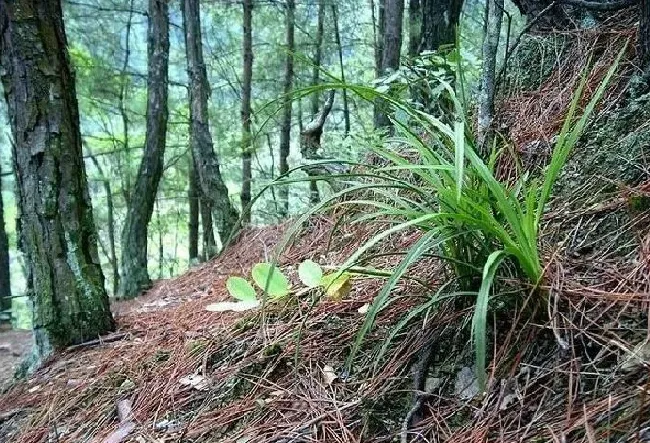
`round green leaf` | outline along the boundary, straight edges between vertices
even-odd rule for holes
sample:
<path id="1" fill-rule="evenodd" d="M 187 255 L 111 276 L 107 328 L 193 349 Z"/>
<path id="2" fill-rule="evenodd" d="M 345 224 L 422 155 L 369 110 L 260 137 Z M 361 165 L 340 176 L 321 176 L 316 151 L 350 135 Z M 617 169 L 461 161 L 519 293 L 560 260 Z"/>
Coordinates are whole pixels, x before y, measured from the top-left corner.
<path id="1" fill-rule="evenodd" d="M 255 290 L 249 282 L 243 278 L 239 277 L 229 277 L 226 283 L 226 287 L 231 296 L 239 300 L 247 302 L 251 302 L 257 300 L 256 294 Z"/>
<path id="2" fill-rule="evenodd" d="M 254 281 L 262 290 L 266 290 L 270 297 L 275 298 L 285 297 L 289 292 L 289 283 L 287 277 L 281 272 L 279 268 L 268 263 L 257 263 L 252 270 L 252 277 Z"/>
<path id="3" fill-rule="evenodd" d="M 300 280 L 308 287 L 313 288 L 319 286 L 323 275 L 323 271 L 321 267 L 316 263 L 308 259 L 301 263 L 298 268 L 298 272 Z"/>

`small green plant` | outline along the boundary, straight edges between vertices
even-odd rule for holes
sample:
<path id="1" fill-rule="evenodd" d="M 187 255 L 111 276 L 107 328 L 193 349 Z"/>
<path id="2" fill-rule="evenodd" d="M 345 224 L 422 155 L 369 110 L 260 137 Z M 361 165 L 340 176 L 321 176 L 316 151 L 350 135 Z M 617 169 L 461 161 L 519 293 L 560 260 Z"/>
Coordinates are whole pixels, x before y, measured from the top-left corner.
<path id="1" fill-rule="evenodd" d="M 345 272 L 335 272 L 325 275 L 321 266 L 311 260 L 305 260 L 298 266 L 298 275 L 306 290 L 321 288 L 332 300 L 340 300 L 350 292 L 352 274 Z M 238 301 L 234 302 L 221 302 L 208 305 L 206 309 L 213 312 L 234 311 L 243 311 L 257 308 L 262 304 L 255 287 L 245 278 L 231 275 L 226 282 L 226 288 L 231 296 Z M 267 295 L 271 301 L 281 299 L 291 294 L 291 286 L 287 277 L 278 267 L 270 263 L 263 262 L 255 265 L 251 271 L 251 278 L 263 295 Z"/>

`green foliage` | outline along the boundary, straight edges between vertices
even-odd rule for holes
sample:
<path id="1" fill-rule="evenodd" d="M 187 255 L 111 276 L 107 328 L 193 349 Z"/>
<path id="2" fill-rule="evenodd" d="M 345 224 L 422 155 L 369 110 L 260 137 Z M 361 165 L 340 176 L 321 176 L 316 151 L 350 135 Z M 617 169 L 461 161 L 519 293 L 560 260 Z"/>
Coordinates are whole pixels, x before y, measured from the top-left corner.
<path id="1" fill-rule="evenodd" d="M 302 283 L 306 286 L 312 288 L 316 287 L 320 285 L 323 274 L 322 268 L 317 264 L 311 260 L 306 260 L 300 264 L 298 270 L 299 277 Z"/>
<path id="2" fill-rule="evenodd" d="M 381 160 L 378 166 L 366 166 L 367 173 L 343 176 L 351 185 L 316 208 L 320 210 L 333 206 L 352 206 L 357 208 L 357 222 L 376 220 L 389 225 L 366 242 L 341 265 L 341 273 L 353 266 L 389 237 L 409 229 L 420 229 L 424 234 L 406 253 L 370 307 L 365 321 L 357 336 L 348 360 L 350 365 L 379 313 L 395 300 L 392 290 L 408 269 L 424 255 L 433 253 L 442 256 L 454 270 L 462 294 L 473 292 L 476 300 L 472 330 L 481 387 L 485 388 L 486 333 L 487 313 L 491 291 L 500 264 L 508 262 L 512 272 L 523 277 L 536 288 L 544 277 L 539 248 L 540 226 L 554 183 L 618 66 L 623 50 L 586 105 L 580 118 L 576 116 L 588 75 L 588 67 L 579 86 L 575 92 L 548 168 L 541 179 L 524 175 L 512 186 L 499 182 L 494 173 L 495 154 L 491 155 L 487 162 L 477 154 L 464 107 L 445 74 L 437 80 L 452 104 L 452 115 L 434 115 L 415 108 L 406 101 L 372 88 L 333 82 L 323 88 L 341 87 L 351 90 L 367 100 L 381 99 L 391 104 L 397 113 L 407 116 L 409 125 L 404 124 L 404 117 L 393 120 L 398 135 L 391 140 L 397 149 L 371 147 Z"/>
<path id="3" fill-rule="evenodd" d="M 246 279 L 240 277 L 230 276 L 226 282 L 226 287 L 229 293 L 232 297 L 241 301 L 252 301 L 257 299 L 255 290 L 252 286 Z"/>
<path id="4" fill-rule="evenodd" d="M 269 263 L 257 263 L 252 270 L 252 277 L 257 286 L 270 296 L 272 298 L 280 298 L 289 294 L 290 286 L 287 277 L 275 266 Z"/>

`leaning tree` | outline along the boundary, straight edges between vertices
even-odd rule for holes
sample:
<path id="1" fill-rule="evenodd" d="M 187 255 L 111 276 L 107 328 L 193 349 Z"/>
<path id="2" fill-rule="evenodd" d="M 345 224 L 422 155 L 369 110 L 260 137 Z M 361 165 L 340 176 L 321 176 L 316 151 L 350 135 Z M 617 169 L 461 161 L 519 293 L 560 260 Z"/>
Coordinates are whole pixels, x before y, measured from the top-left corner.
<path id="1" fill-rule="evenodd" d="M 1 76 L 12 132 L 17 190 L 20 213 L 20 235 L 28 266 L 27 291 L 33 301 L 34 313 L 33 323 L 37 357 L 45 357 L 55 349 L 84 341 L 111 330 L 114 326 L 97 251 L 97 237 L 83 160 L 75 82 L 70 66 L 60 0 L 16 0 L 9 2 L 0 0 L 0 50 Z"/>

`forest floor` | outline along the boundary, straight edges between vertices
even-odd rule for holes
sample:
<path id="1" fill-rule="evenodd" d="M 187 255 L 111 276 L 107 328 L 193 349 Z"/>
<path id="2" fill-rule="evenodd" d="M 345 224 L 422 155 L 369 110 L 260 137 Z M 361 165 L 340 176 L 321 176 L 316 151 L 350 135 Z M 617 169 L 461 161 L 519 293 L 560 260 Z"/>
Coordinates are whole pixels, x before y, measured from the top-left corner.
<path id="1" fill-rule="evenodd" d="M 152 289 L 138 299 L 113 304 L 118 330 L 102 340 L 59 353 L 28 379 L 16 383 L 0 396 L 0 441 L 21 443 L 72 442 L 120 443 L 125 442 L 285 442 L 490 441 L 617 442 L 650 441 L 650 366 L 648 362 L 647 317 L 650 295 L 634 286 L 649 275 L 638 262 L 631 273 L 606 267 L 610 288 L 581 284 L 580 275 L 593 277 L 594 267 L 566 278 L 551 304 L 541 307 L 549 312 L 551 320 L 521 321 L 534 298 L 505 316 L 498 313 L 488 396 L 477 395 L 467 330 L 472 310 L 438 304 L 391 335 L 406 313 L 430 299 L 430 290 L 408 281 L 395 288 L 399 298 L 378 315 L 376 327 L 368 335 L 350 371 L 343 364 L 363 320 L 363 312 L 382 286 L 378 279 L 354 279 L 350 295 L 341 301 L 322 299 L 316 304 L 299 292 L 286 305 L 270 307 L 266 312 L 220 313 L 206 311 L 207 304 L 229 299 L 224 282 L 230 275 L 248 275 L 253 265 L 269 258 L 287 225 L 245 231 L 237 244 L 221 256 L 175 279 L 156 282 Z M 308 257 L 324 265 L 340 263 L 376 232 L 376 226 L 336 224 L 329 218 L 319 216 L 303 227 L 301 236 L 283 253 L 279 264 L 296 284 L 296 265 Z M 414 399 L 414 369 L 428 343 L 434 343 L 431 369 L 426 379 L 426 394 Z M 440 287 L 447 275 L 436 258 L 420 262 L 412 272 L 433 287 Z M 411 231 L 389 239 L 381 250 L 398 250 L 416 242 L 419 234 Z M 396 257 L 385 257 L 379 267 L 394 266 Z M 382 358 L 376 352 L 385 345 Z"/>
<path id="2" fill-rule="evenodd" d="M 16 368 L 27 355 L 31 349 L 32 341 L 32 336 L 31 331 L 21 330 L 16 330 L 12 331 L 0 331 L 0 391 L 6 383 L 10 381 Z"/>

